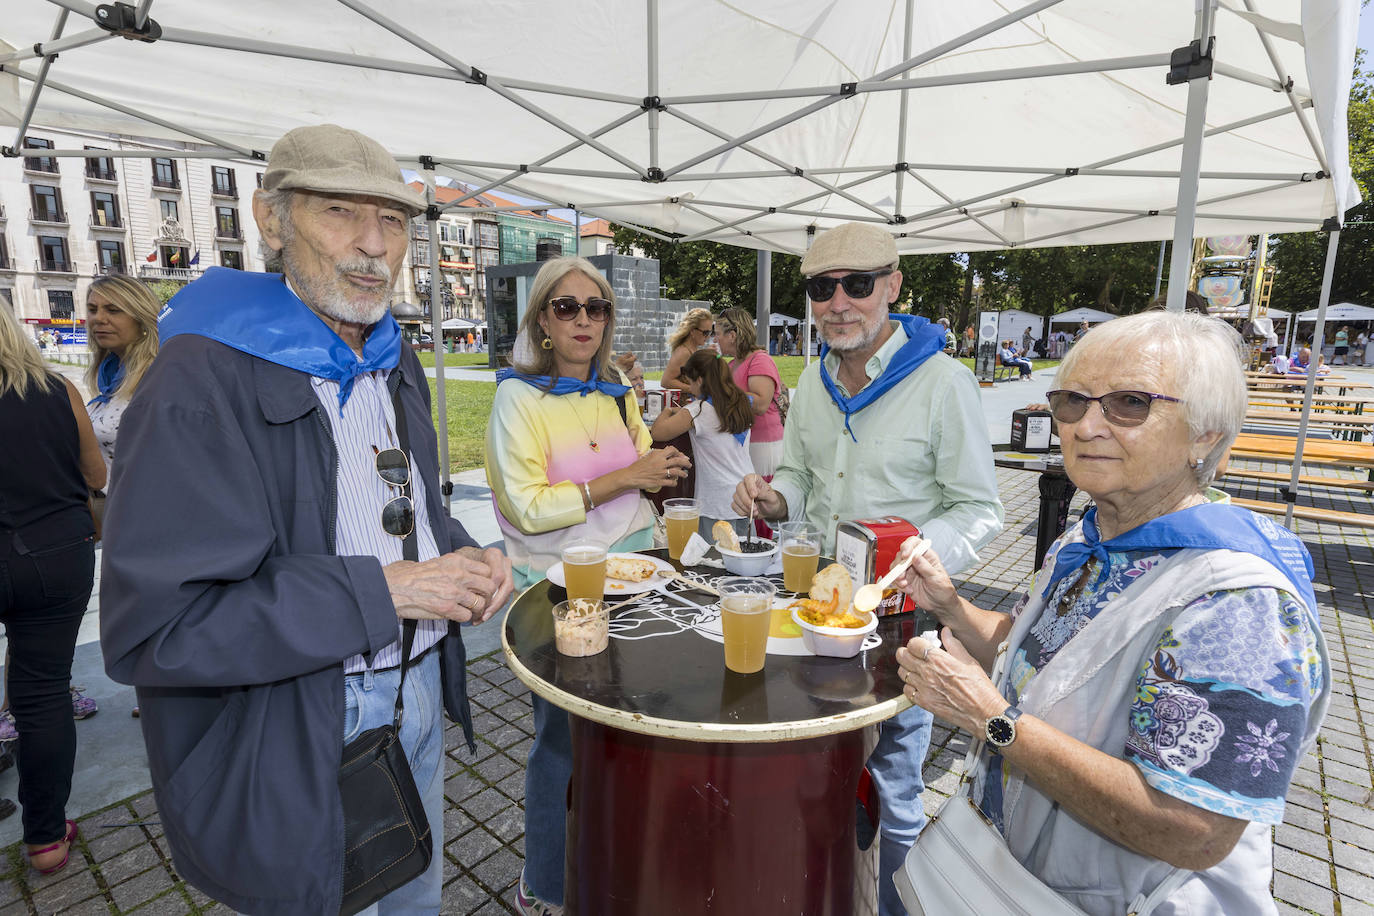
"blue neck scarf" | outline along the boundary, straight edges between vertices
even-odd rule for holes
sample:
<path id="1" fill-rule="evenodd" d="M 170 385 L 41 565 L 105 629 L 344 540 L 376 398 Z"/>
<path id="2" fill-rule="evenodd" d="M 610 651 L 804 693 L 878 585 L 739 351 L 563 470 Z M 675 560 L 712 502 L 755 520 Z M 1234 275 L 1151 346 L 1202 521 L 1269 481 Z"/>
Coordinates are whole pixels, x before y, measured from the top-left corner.
<path id="1" fill-rule="evenodd" d="M 497 384 L 511 377 L 555 395 L 564 395 L 576 393 L 583 397 L 598 391 L 616 398 L 623 397 L 631 387 L 600 380 L 598 363 L 592 362 L 590 380 L 584 381 L 559 375 L 555 380 L 545 375 L 527 375 L 510 368 L 506 368 L 496 371 Z"/>
<path id="2" fill-rule="evenodd" d="M 188 285 L 167 304 L 158 319 L 161 344 L 181 334 L 192 334 L 210 338 L 242 352 L 309 375 L 338 382 L 340 412 L 348 400 L 357 376 L 380 369 L 393 369 L 398 365 L 401 349 L 401 331 L 389 311 L 373 326 L 364 343 L 362 359 L 289 288 L 280 274 L 262 274 L 217 267 L 208 269 L 202 278 Z"/>
<path id="3" fill-rule="evenodd" d="M 97 370 L 97 384 L 99 393 L 87 402 L 87 406 L 108 403 L 113 397 L 124 380 L 125 368 L 119 357 L 114 352 L 109 352 L 103 359 Z"/>
<path id="4" fill-rule="evenodd" d="M 883 372 L 854 397 L 846 397 L 829 373 L 823 360 L 830 349 L 828 345 L 822 345 L 820 374 L 823 385 L 837 407 L 845 416 L 845 430 L 857 444 L 857 440 L 850 426 L 850 417 L 871 404 L 916 369 L 928 358 L 943 351 L 945 344 L 945 333 L 943 328 L 920 316 L 893 314 L 888 317 L 899 323 L 899 332 L 905 332 L 908 338 L 884 368 Z"/>
<path id="5" fill-rule="evenodd" d="M 1293 586 L 1293 594 L 1305 602 L 1310 612 L 1315 615 L 1317 607 L 1312 581 L 1314 572 L 1310 555 L 1299 538 L 1282 526 L 1240 507 L 1222 503 L 1207 503 L 1167 514 L 1103 542 L 1096 521 L 1097 507 L 1090 508 L 1082 518 L 1083 542 L 1064 543 L 1057 555 L 1047 595 L 1064 576 L 1075 573 L 1094 557 L 1100 564 L 1097 582 L 1107 573 L 1107 553 L 1113 551 L 1189 548 L 1224 549 L 1252 554 L 1277 568 Z"/>

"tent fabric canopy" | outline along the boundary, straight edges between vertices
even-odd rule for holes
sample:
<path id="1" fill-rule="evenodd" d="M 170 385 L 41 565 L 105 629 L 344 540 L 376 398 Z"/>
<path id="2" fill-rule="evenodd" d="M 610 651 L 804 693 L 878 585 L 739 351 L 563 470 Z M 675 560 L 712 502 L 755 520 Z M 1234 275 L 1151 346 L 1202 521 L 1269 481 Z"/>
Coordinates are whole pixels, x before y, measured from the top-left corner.
<path id="1" fill-rule="evenodd" d="M 9 0 L 0 30 L 0 123 L 19 127 L 17 147 L 28 123 L 167 139 L 250 157 L 299 124 L 333 121 L 373 135 L 412 169 L 432 157 L 436 172 L 665 234 L 796 253 L 806 249 L 811 231 L 856 218 L 890 226 L 903 252 L 971 251 L 1003 247 L 1111 243 L 1172 237 L 1176 207 L 1191 208 L 1193 182 L 1183 139 L 1190 96 L 1205 87 L 1205 137 L 1201 147 L 1194 236 L 1314 229 L 1359 201 L 1348 167 L 1345 119 L 1359 9 L 1358 0 L 1208 0 L 1201 18 L 1192 0 L 1128 4 L 1110 0 L 965 0 L 961 3 L 795 0 L 705 5 L 692 2 L 549 4 L 533 0 L 456 5 L 417 0 L 239 0 L 232 4 L 154 0 L 148 10 L 161 32 L 157 41 L 124 40 L 96 24 L 95 6 L 83 0 Z M 1170 53 L 1191 43 L 1201 22 L 1216 39 L 1212 79 L 1169 85 Z M 566 56 L 532 50 L 567 47 L 596 65 L 570 68 Z"/>
<path id="2" fill-rule="evenodd" d="M 1086 307 L 1080 307 L 1051 316 L 1050 322 L 1052 325 L 1069 323 L 1076 324 L 1087 321 L 1091 324 L 1109 320 L 1117 316 L 1106 312 Z"/>
<path id="3" fill-rule="evenodd" d="M 1325 317 L 1326 321 L 1338 322 L 1343 321 L 1374 321 L 1374 308 L 1351 303 L 1342 303 L 1328 306 Z M 1318 309 L 1313 309 L 1300 313 L 1297 317 L 1299 322 L 1311 322 L 1316 321 L 1318 314 Z"/>

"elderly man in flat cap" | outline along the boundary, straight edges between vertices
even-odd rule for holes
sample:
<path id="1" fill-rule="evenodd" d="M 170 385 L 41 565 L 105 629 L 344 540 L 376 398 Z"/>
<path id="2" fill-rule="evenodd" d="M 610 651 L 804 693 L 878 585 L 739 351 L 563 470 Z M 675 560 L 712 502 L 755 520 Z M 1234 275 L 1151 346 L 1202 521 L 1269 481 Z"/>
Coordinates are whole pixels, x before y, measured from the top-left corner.
<path id="1" fill-rule="evenodd" d="M 160 321 L 162 350 L 123 417 L 115 498 L 108 507 L 102 588 L 102 645 L 110 677 L 136 686 L 156 800 L 178 873 L 206 893 L 246 914 L 339 913 L 346 840 L 339 777 L 343 746 L 363 731 L 391 722 L 399 688 L 405 702 L 399 735 L 433 836 L 429 868 L 368 907 L 368 913 L 439 913 L 441 900 L 444 709 L 474 745 L 459 624 L 483 622 L 504 604 L 512 591 L 509 561 L 497 550 L 480 548 L 443 508 L 428 382 L 387 307 L 407 246 L 409 220 L 426 206 L 379 143 L 351 130 L 323 125 L 293 129 L 274 146 L 253 205 L 269 264 L 278 273 L 256 274 L 214 267 L 171 300 Z M 410 644 L 402 687 L 401 642 Z"/>
<path id="2" fill-rule="evenodd" d="M 846 223 L 821 234 L 800 265 L 823 343 L 822 359 L 805 370 L 794 393 L 784 435 L 784 456 L 771 484 L 752 474 L 737 486 L 733 508 L 746 515 L 752 506 L 766 520 L 807 520 L 824 532 L 824 552 L 834 555 L 836 525 L 843 520 L 895 515 L 918 525 L 950 570 L 963 570 L 977 559 L 976 551 L 1001 529 L 1002 516 L 990 446 L 974 377 L 962 364 L 944 354 L 946 329 L 921 317 L 887 313 L 903 284 L 894 238 L 873 224 Z M 881 725 L 880 740 L 868 763 L 883 800 L 879 886 L 880 914 L 894 916 L 904 912 L 890 879 L 926 821 L 921 802 L 922 767 L 930 739 L 931 714 L 915 706 Z"/>

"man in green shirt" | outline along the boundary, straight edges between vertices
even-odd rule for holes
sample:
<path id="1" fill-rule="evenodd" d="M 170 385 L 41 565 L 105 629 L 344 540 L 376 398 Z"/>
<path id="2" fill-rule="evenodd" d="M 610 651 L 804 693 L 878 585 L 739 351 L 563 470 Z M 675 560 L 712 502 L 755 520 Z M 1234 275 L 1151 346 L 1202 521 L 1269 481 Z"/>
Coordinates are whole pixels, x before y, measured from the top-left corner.
<path id="1" fill-rule="evenodd" d="M 793 395 L 785 431 L 783 459 L 771 483 L 751 474 L 737 486 L 732 507 L 745 516 L 753 505 L 760 518 L 805 520 L 824 532 L 824 550 L 832 554 L 838 521 L 895 514 L 918 525 L 952 574 L 977 560 L 977 550 L 1001 529 L 1002 509 L 977 384 L 969 369 L 945 354 L 945 328 L 922 317 L 887 314 L 902 288 L 895 241 L 885 229 L 871 224 L 847 223 L 822 233 L 801 263 L 824 349 L 822 360 L 805 370 Z M 890 879 L 926 821 L 921 802 L 923 762 L 929 745 L 931 715 L 914 706 L 883 724 L 868 766 L 882 797 L 882 840 L 879 875 L 880 915 L 895 916 L 904 912 Z"/>

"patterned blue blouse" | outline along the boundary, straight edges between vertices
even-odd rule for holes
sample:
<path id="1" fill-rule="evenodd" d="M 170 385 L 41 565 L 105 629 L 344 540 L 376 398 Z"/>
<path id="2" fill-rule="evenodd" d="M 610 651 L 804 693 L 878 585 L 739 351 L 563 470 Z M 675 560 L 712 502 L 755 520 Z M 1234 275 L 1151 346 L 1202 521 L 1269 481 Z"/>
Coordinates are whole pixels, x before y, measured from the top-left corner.
<path id="1" fill-rule="evenodd" d="M 1132 724 L 1120 756 L 1136 765 L 1154 789 L 1209 811 L 1244 820 L 1268 824 L 1282 823 L 1285 791 L 1293 773 L 1311 705 L 1321 691 L 1322 671 L 1315 638 L 1301 604 L 1287 593 L 1268 587 L 1208 593 L 1182 609 L 1138 670 L 1136 695 L 1128 712 Z M 1008 699 L 1016 705 L 1036 673 L 1114 597 L 1130 587 L 1131 582 L 1178 551 L 1141 550 L 1108 554 L 1108 573 L 1096 585 L 1096 561 L 1091 563 L 1083 591 L 1060 613 L 1060 603 L 1079 577 L 1069 575 L 1056 584 L 1043 611 L 1010 663 L 1014 676 Z M 1002 773 L 1002 779 L 987 778 L 980 808 L 1002 829 L 1003 759 L 993 754 L 988 773 Z M 1025 595 L 1013 612 L 1013 619 L 1027 606 Z"/>

